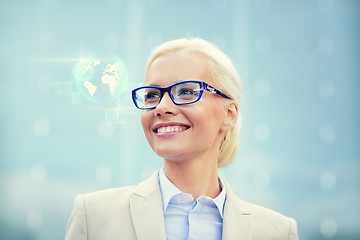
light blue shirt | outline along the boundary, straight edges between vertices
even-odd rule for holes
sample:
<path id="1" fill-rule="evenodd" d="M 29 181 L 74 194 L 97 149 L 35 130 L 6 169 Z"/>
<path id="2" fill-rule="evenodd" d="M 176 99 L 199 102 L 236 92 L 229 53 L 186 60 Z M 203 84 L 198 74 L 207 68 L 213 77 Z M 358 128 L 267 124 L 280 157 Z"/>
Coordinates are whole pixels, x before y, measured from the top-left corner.
<path id="1" fill-rule="evenodd" d="M 194 200 L 191 194 L 181 192 L 166 176 L 162 167 L 159 173 L 160 188 L 162 196 L 163 204 L 166 235 L 168 240 L 193 240 L 197 239 L 218 240 L 222 239 L 223 216 L 223 212 L 226 196 L 226 188 L 219 177 L 219 183 L 222 188 L 221 192 L 217 197 L 213 199 L 205 196 L 201 196 Z"/>

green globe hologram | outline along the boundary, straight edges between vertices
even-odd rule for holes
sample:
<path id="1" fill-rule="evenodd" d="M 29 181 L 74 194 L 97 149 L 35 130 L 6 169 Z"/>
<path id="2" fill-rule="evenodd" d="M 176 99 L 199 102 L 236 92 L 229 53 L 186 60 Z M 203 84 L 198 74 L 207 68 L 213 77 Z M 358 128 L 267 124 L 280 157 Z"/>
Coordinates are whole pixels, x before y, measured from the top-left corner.
<path id="1" fill-rule="evenodd" d="M 114 101 L 119 98 L 124 91 L 126 91 L 128 82 L 128 73 L 126 67 L 121 59 L 111 54 L 96 54 L 80 59 L 78 63 L 74 66 L 73 72 L 75 83 L 81 94 L 83 96 L 90 101 L 98 103 L 109 103 Z"/>

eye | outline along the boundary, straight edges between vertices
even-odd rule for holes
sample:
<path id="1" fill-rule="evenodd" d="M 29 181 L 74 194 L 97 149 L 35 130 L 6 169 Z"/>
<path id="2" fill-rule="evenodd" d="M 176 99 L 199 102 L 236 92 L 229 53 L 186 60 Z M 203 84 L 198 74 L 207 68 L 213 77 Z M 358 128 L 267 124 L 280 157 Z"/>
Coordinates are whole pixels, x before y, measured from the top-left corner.
<path id="1" fill-rule="evenodd" d="M 157 92 L 149 92 L 148 94 L 147 92 L 146 98 L 151 99 L 149 98 L 154 98 L 159 97 L 159 93 Z"/>
<path id="2" fill-rule="evenodd" d="M 192 89 L 186 88 L 182 88 L 178 91 L 178 95 L 193 95 L 195 94 L 196 96 L 196 91 L 195 93 Z"/>
<path id="3" fill-rule="evenodd" d="M 160 98 L 160 93 L 156 91 L 152 91 L 148 92 L 145 96 L 145 101 L 152 101 L 156 100 Z"/>

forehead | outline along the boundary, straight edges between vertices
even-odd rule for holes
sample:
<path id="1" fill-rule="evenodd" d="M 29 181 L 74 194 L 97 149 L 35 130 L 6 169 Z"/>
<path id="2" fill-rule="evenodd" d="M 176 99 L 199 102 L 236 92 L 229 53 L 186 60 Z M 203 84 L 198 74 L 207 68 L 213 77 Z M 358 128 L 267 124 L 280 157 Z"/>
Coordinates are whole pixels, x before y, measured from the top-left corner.
<path id="1" fill-rule="evenodd" d="M 152 62 L 146 73 L 145 78 L 145 83 L 148 85 L 152 85 L 167 86 L 182 80 L 201 80 L 210 83 L 211 79 L 209 68 L 208 64 L 204 57 L 203 57 L 198 54 L 191 52 L 187 50 L 180 50 L 180 51 L 165 54 L 158 57 Z"/>

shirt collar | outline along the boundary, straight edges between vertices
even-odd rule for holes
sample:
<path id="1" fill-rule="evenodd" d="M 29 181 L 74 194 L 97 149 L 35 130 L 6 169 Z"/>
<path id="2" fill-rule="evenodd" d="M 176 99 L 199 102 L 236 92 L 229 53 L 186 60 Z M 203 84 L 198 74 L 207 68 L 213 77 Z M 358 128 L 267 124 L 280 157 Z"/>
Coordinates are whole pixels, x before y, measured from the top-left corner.
<path id="1" fill-rule="evenodd" d="M 159 180 L 163 203 L 163 207 L 164 213 L 170 201 L 174 196 L 179 194 L 183 194 L 183 192 L 176 187 L 166 176 L 162 167 L 159 172 Z M 223 218 L 223 213 L 224 205 L 226 197 L 226 187 L 221 178 L 219 178 L 219 182 L 221 189 L 222 189 L 220 193 L 217 197 L 213 199 L 209 197 L 204 197 L 214 202 L 217 207 L 222 218 Z"/>

